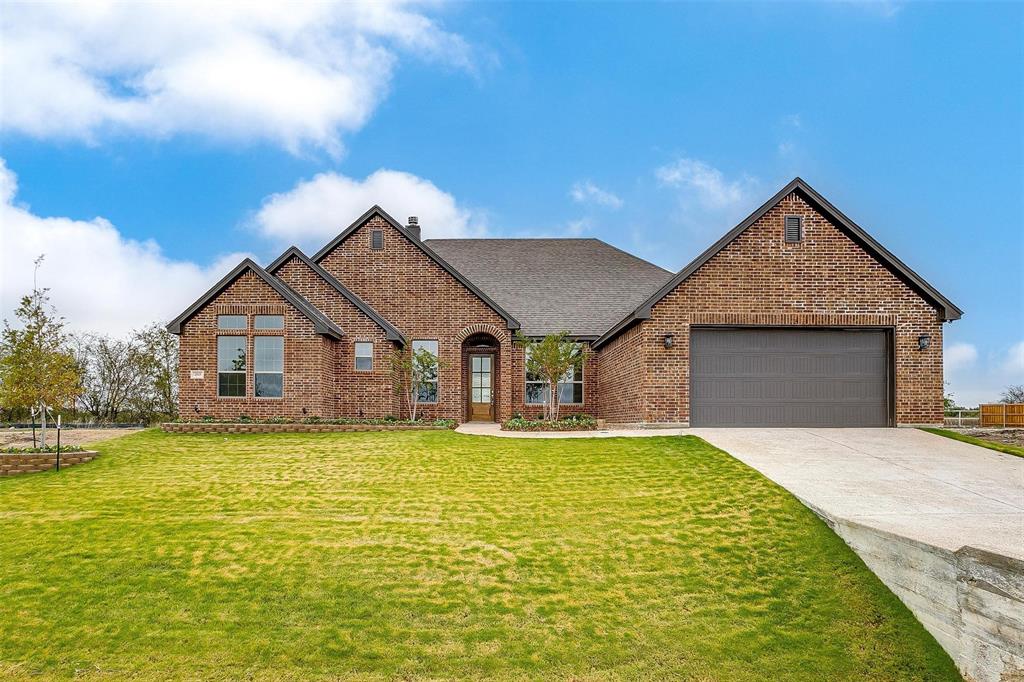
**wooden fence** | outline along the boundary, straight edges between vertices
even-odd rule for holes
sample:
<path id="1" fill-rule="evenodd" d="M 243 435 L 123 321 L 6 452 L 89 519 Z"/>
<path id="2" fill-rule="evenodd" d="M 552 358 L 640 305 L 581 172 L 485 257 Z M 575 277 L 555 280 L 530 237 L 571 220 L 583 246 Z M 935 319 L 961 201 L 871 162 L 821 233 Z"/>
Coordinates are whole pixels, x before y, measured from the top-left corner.
<path id="1" fill-rule="evenodd" d="M 996 404 L 984 404 L 980 406 L 980 425 L 983 427 L 987 426 L 1010 427 L 1024 427 L 1024 403 L 1006 404 L 1008 403 L 998 403 Z"/>

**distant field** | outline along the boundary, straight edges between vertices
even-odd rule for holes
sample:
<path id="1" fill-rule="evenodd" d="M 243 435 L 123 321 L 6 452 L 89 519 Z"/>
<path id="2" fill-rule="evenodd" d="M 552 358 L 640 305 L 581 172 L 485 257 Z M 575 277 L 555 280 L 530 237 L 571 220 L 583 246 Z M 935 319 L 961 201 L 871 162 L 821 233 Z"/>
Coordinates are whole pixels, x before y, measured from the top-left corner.
<path id="1" fill-rule="evenodd" d="M 172 435 L 149 431 L 100 443 L 101 458 L 70 470 L 0 479 L 0 676 L 39 679 L 427 679 L 958 680 L 954 665 L 929 634 L 822 522 L 785 492 L 751 469 L 694 436 L 629 439 L 527 440 L 476 437 L 448 432 L 244 435 Z"/>

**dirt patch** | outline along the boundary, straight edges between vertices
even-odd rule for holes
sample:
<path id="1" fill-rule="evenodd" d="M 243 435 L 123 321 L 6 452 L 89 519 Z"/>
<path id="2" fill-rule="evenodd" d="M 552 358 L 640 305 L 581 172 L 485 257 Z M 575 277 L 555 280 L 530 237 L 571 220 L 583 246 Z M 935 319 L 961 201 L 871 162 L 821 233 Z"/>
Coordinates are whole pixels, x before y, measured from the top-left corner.
<path id="1" fill-rule="evenodd" d="M 950 428 L 949 430 L 966 435 L 998 443 L 1020 447 L 1024 447 L 1024 428 Z"/>
<path id="2" fill-rule="evenodd" d="M 107 440 L 138 431 L 142 429 L 62 429 L 61 438 L 62 445 L 82 445 Z M 15 447 L 32 447 L 32 429 L 5 429 L 0 432 L 0 448 Z M 47 428 L 47 445 L 56 445 L 56 428 Z M 37 428 L 37 439 L 40 433 Z"/>

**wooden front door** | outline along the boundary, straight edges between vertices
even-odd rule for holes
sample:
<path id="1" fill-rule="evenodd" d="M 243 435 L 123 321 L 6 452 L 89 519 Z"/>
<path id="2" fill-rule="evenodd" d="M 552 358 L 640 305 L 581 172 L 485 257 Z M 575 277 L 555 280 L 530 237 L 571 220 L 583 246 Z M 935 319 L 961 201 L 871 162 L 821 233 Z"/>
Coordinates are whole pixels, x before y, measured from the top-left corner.
<path id="1" fill-rule="evenodd" d="M 493 376 L 494 358 L 492 354 L 470 354 L 469 359 L 469 421 L 494 421 L 494 406 Z"/>

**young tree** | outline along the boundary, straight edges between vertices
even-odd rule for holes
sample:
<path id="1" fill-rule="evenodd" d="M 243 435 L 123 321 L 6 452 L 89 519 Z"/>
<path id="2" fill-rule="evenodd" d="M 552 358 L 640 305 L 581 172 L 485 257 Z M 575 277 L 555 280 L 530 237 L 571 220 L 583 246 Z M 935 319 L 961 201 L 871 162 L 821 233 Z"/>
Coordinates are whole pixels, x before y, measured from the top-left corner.
<path id="1" fill-rule="evenodd" d="M 395 393 L 405 400 L 411 420 L 416 421 L 418 405 L 422 393 L 437 380 L 439 371 L 443 364 L 438 357 L 426 349 L 421 348 L 407 352 L 399 350 L 394 351 L 390 357 L 390 361 Z"/>
<path id="2" fill-rule="evenodd" d="M 1007 387 L 1000 397 L 1000 402 L 1012 404 L 1015 403 L 1024 403 L 1024 385 L 1012 385 Z"/>
<path id="3" fill-rule="evenodd" d="M 61 407 L 73 402 L 80 385 L 80 368 L 69 348 L 63 320 L 49 303 L 48 290 L 35 288 L 31 294 L 23 297 L 14 315 L 21 323 L 20 328 L 14 328 L 5 318 L 0 340 L 0 403 L 7 409 L 22 408 L 36 408 L 42 411 L 42 444 L 45 448 L 46 410 L 48 406 Z"/>
<path id="4" fill-rule="evenodd" d="M 569 340 L 567 332 L 548 335 L 538 341 L 531 340 L 517 331 L 514 342 L 525 349 L 526 374 L 538 376 L 547 384 L 547 398 L 544 402 L 546 419 L 557 420 L 559 411 L 559 396 L 558 383 L 572 370 L 580 370 L 583 359 L 583 353 L 580 344 Z"/>

